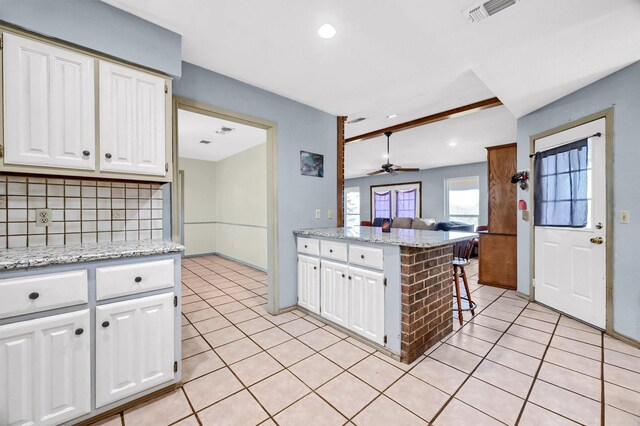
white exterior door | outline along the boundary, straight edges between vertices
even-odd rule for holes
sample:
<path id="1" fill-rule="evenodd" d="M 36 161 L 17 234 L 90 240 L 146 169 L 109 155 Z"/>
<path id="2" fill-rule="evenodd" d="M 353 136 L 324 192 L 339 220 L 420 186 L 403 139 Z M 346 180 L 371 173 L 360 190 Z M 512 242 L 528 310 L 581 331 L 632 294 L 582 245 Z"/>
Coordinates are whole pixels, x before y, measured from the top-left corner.
<path id="1" fill-rule="evenodd" d="M 160 77 L 105 61 L 100 61 L 100 130 L 101 170 L 108 171 L 156 175 L 165 175 L 165 80 Z"/>
<path id="2" fill-rule="evenodd" d="M 347 265 L 323 260 L 321 264 L 321 316 L 335 323 L 344 327 L 348 327 L 348 269 Z"/>
<path id="3" fill-rule="evenodd" d="M 56 425 L 90 412 L 90 318 L 89 309 L 0 327 L 0 425 Z"/>
<path id="4" fill-rule="evenodd" d="M 349 306 L 348 315 L 349 329 L 381 345 L 384 345 L 384 274 L 350 266 L 349 269 Z"/>
<path id="5" fill-rule="evenodd" d="M 320 314 L 320 259 L 302 255 L 298 255 L 298 305 L 316 314 Z"/>
<path id="6" fill-rule="evenodd" d="M 174 377 L 174 319 L 173 292 L 139 299 L 103 305 L 96 308 L 96 408 L 100 407 L 170 380 Z"/>
<path id="7" fill-rule="evenodd" d="M 3 60 L 4 64 L 4 116 L 5 164 L 41 166 L 95 170 L 95 144 L 94 59 L 78 53 L 4 32 Z"/>
<path id="8" fill-rule="evenodd" d="M 606 246 L 605 242 L 607 219 L 606 214 L 607 196 L 606 192 L 605 121 L 604 118 L 535 141 L 535 151 L 539 152 L 563 145 L 569 142 L 589 137 L 588 153 L 589 151 L 588 190 L 589 197 L 587 226 L 580 228 L 572 228 L 539 226 L 535 226 L 535 299 L 539 302 L 600 328 L 605 328 L 606 322 Z M 590 137 L 599 132 L 601 137 Z"/>

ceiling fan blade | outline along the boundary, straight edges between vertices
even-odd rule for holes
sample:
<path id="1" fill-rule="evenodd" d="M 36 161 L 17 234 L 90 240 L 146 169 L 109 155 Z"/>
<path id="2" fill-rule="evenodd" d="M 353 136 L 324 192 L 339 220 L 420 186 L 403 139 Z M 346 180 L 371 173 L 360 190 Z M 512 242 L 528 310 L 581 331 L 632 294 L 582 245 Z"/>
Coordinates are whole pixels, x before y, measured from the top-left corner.
<path id="1" fill-rule="evenodd" d="M 400 167 L 395 169 L 396 171 L 407 172 L 417 172 L 421 169 L 417 168 L 406 168 Z"/>
<path id="2" fill-rule="evenodd" d="M 388 173 L 392 175 L 396 175 L 398 174 L 396 170 L 397 169 L 390 169 L 389 168 Z"/>
<path id="3" fill-rule="evenodd" d="M 385 172 L 385 170 L 381 169 L 380 170 L 368 173 L 367 174 L 368 176 L 372 176 L 380 174 Z"/>

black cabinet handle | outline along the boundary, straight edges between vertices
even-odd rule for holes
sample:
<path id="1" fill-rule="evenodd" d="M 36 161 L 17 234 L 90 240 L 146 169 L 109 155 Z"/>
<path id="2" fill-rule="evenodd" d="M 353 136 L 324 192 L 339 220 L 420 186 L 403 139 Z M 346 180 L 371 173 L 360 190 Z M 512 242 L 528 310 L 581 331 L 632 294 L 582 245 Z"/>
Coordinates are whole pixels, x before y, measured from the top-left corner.
<path id="1" fill-rule="evenodd" d="M 331 249 L 328 251 L 331 253 L 333 253 L 333 250 Z"/>
<path id="2" fill-rule="evenodd" d="M 137 277 L 136 276 L 134 280 L 136 283 L 140 283 L 142 281 L 142 277 L 138 276 Z"/>
<path id="3" fill-rule="evenodd" d="M 109 321 L 103 321 L 105 322 L 101 322 L 103 323 L 101 324 L 103 328 L 105 328 L 109 327 L 110 323 Z"/>
<path id="4" fill-rule="evenodd" d="M 366 257 L 363 255 L 361 255 L 361 259 L 364 259 Z"/>
<path id="5" fill-rule="evenodd" d="M 28 297 L 30 298 L 28 299 L 34 300 L 38 298 L 39 297 L 39 293 L 37 292 L 34 292 L 30 293 Z"/>
<path id="6" fill-rule="evenodd" d="M 90 151 L 88 150 L 84 150 L 83 152 L 83 156 L 87 157 L 90 156 Z"/>
<path id="7" fill-rule="evenodd" d="M 79 328 L 75 330 L 75 334 L 78 335 L 78 336 L 83 334 L 84 330 L 81 328 Z"/>
<path id="8" fill-rule="evenodd" d="M 345 276 L 345 274 L 342 274 L 343 279 Z"/>
<path id="9" fill-rule="evenodd" d="M 347 278 L 350 280 L 353 278 L 350 276 Z"/>
<path id="10" fill-rule="evenodd" d="M 308 248 L 308 247 L 305 243 L 304 248 Z"/>
<path id="11" fill-rule="evenodd" d="M 316 268 L 318 267 L 314 266 L 314 270 L 318 269 Z"/>
<path id="12" fill-rule="evenodd" d="M 105 158 L 110 159 L 112 158 L 112 154 L 110 153 L 105 153 Z"/>

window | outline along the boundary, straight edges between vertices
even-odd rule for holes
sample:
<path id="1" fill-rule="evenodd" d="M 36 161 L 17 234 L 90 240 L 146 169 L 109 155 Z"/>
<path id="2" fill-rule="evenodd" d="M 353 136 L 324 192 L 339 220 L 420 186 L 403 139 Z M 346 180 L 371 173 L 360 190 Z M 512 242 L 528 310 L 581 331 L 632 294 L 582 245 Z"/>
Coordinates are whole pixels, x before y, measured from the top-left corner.
<path id="1" fill-rule="evenodd" d="M 345 188 L 345 220 L 344 222 L 347 227 L 354 226 L 358 226 L 360 223 L 360 187 L 351 187 L 349 188 Z"/>
<path id="2" fill-rule="evenodd" d="M 421 213 L 421 182 L 411 182 L 409 183 L 404 183 L 387 185 L 371 186 L 371 214 L 372 222 L 376 218 L 388 218 L 392 219 L 398 217 L 420 217 Z"/>
<path id="3" fill-rule="evenodd" d="M 446 200 L 447 220 L 473 224 L 476 228 L 479 224 L 479 176 L 473 176 L 471 177 L 451 178 L 446 180 Z"/>
<path id="4" fill-rule="evenodd" d="M 392 218 L 392 212 L 391 191 L 387 191 L 381 192 L 376 191 L 373 196 L 374 200 L 374 218 Z"/>

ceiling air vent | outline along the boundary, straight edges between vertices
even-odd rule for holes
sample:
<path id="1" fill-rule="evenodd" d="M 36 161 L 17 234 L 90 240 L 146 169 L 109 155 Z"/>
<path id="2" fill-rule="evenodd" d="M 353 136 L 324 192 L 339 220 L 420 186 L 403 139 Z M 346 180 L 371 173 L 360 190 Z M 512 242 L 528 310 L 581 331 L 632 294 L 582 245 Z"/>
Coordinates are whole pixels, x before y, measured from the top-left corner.
<path id="1" fill-rule="evenodd" d="M 519 0 L 490 0 L 476 5 L 466 10 L 463 14 L 469 21 L 474 23 L 479 22 L 507 8 L 516 4 Z"/>
<path id="2" fill-rule="evenodd" d="M 198 143 L 203 144 L 209 144 L 212 142 L 208 140 L 202 140 Z"/>
<path id="3" fill-rule="evenodd" d="M 218 134 L 224 135 L 233 131 L 234 129 L 235 128 L 225 127 L 227 126 L 223 126 L 216 130 L 217 135 Z"/>

